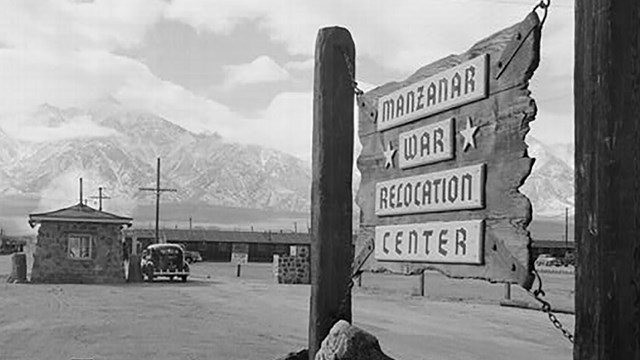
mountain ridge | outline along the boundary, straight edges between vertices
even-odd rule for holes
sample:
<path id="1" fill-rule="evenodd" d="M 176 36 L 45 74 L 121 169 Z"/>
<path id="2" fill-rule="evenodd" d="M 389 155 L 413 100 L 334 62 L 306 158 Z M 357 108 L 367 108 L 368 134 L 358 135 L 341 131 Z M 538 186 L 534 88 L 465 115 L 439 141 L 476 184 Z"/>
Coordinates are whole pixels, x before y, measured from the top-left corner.
<path id="1" fill-rule="evenodd" d="M 36 210 L 43 211 L 62 207 L 77 198 L 77 177 L 84 177 L 86 193 L 92 193 L 100 186 L 106 188 L 106 193 L 112 198 L 109 203 L 110 210 L 131 213 L 136 206 L 152 204 L 154 197 L 138 188 L 156 186 L 156 158 L 162 158 L 161 187 L 178 188 L 178 193 L 166 193 L 161 196 L 164 203 L 198 203 L 224 207 L 309 213 L 310 205 L 311 168 L 309 162 L 281 152 L 256 145 L 226 142 L 218 133 L 195 134 L 164 118 L 148 112 L 124 107 L 114 99 L 106 99 L 84 109 L 61 109 L 49 104 L 43 104 L 26 119 L 25 124 L 39 131 L 55 130 L 59 132 L 90 126 L 91 136 L 54 138 L 43 141 L 19 139 L 0 129 L 0 196 L 23 196 L 40 199 Z M 530 156 L 536 158 L 532 173 L 520 189 L 532 202 L 535 217 L 558 218 L 564 216 L 565 208 L 574 209 L 573 146 L 569 144 L 545 144 L 528 135 L 526 140 Z M 354 175 L 354 188 L 359 180 L 359 173 Z"/>

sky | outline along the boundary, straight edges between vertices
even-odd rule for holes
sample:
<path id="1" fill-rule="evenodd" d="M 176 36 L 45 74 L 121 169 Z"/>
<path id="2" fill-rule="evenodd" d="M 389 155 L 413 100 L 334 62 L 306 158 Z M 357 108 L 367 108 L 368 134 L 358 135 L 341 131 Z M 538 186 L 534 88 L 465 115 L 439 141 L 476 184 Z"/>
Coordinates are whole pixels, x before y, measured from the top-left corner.
<path id="1" fill-rule="evenodd" d="M 126 106 L 153 112 L 193 132 L 217 132 L 228 141 L 257 144 L 280 150 L 309 161 L 311 153 L 313 70 L 315 39 L 319 29 L 328 26 L 343 26 L 350 30 L 356 46 L 356 78 L 365 90 L 392 81 L 403 80 L 421 67 L 451 54 L 462 53 L 478 41 L 525 18 L 537 2 L 525 0 L 418 0 L 393 1 L 373 0 L 275 0 L 0 0 L 0 126 L 8 135 L 38 141 L 54 138 L 104 136 L 112 130 L 102 128 L 85 117 L 74 120 L 57 133 L 25 128 L 21 125 L 36 108 L 45 103 L 61 108 L 90 106 L 105 99 L 114 99 Z M 539 112 L 530 134 L 547 143 L 573 143 L 573 0 L 553 0 L 543 31 L 540 64 L 531 82 L 532 95 L 537 101 Z"/>

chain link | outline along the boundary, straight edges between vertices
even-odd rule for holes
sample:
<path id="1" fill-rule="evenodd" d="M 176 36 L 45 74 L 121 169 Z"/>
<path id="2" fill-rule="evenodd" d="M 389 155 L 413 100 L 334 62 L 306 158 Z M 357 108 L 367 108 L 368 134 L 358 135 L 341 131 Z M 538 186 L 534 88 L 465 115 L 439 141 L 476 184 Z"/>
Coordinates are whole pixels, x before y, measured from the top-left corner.
<path id="1" fill-rule="evenodd" d="M 534 7 L 533 12 L 538 11 L 536 10 L 541 9 L 544 11 L 540 26 L 542 27 L 543 26 L 548 14 L 548 8 L 549 8 L 551 4 L 551 0 L 542 0 Z"/>
<path id="2" fill-rule="evenodd" d="M 574 342 L 574 337 L 562 324 L 553 312 L 550 303 L 541 298 L 546 295 L 542 287 L 542 280 L 538 272 L 534 268 L 533 272 L 535 276 L 538 280 L 538 289 L 532 291 L 528 291 L 529 294 L 533 296 L 536 300 L 542 304 L 542 311 L 545 312 L 556 329 L 560 330 L 565 338 L 573 344 Z"/>
<path id="3" fill-rule="evenodd" d="M 339 48 L 343 56 L 344 61 L 350 78 L 350 81 L 357 99 L 357 104 L 366 110 L 366 112 L 373 122 L 376 122 L 377 118 L 377 109 L 375 109 L 366 102 L 364 96 L 364 91 L 359 87 L 358 83 L 355 78 L 355 74 L 353 66 L 353 62 L 348 54 L 344 48 Z"/>
<path id="4" fill-rule="evenodd" d="M 359 88 L 358 84 L 355 78 L 355 74 L 353 66 L 353 63 L 346 51 L 342 48 L 340 48 L 347 68 L 352 86 L 354 90 L 354 92 L 358 97 L 364 94 L 363 90 Z"/>
<path id="5" fill-rule="evenodd" d="M 351 297 L 351 291 L 354 285 L 354 283 L 353 278 L 350 278 L 346 288 L 346 290 L 342 297 L 342 299 L 338 309 L 338 319 L 344 316 L 346 312 L 347 306 L 347 302 Z"/>

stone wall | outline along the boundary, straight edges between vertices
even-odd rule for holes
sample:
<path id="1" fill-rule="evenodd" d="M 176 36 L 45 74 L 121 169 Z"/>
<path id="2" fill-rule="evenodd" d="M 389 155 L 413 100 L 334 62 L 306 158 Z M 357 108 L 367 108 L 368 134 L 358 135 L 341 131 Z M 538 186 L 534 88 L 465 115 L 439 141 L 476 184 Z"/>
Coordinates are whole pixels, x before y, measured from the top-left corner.
<path id="1" fill-rule="evenodd" d="M 126 281 L 122 256 L 121 226 L 114 224 L 80 223 L 54 222 L 43 222 L 39 228 L 31 278 L 31 282 L 36 283 L 117 283 Z M 92 253 L 90 259 L 73 259 L 68 256 L 68 238 L 69 234 L 87 234 L 92 236 Z"/>
<path id="2" fill-rule="evenodd" d="M 290 255 L 274 255 L 273 260 L 273 264 L 274 278 L 278 284 L 310 284 L 310 273 L 309 250 L 308 246 L 291 246 Z"/>

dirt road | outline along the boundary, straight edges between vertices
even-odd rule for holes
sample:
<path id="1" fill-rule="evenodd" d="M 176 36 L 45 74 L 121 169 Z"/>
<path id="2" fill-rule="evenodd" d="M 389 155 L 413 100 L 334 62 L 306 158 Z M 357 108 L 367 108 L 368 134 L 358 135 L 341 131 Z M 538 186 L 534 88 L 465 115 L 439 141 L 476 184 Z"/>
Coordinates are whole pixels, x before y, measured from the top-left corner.
<path id="1" fill-rule="evenodd" d="M 54 285 L 0 284 L 0 359 L 70 359 L 75 358 L 106 359 L 273 359 L 306 346 L 310 286 L 273 284 L 266 279 L 234 278 L 226 268 L 213 264 L 194 264 L 193 269 L 194 277 L 187 283 L 163 282 L 116 286 L 94 285 Z M 571 359 L 571 347 L 552 326 L 544 315 L 534 311 L 500 307 L 495 305 L 437 301 L 395 294 L 374 294 L 356 289 L 354 301 L 354 323 L 378 336 L 383 349 L 396 359 Z M 8 272 L 7 257 L 0 258 L 0 275 Z M 562 316 L 561 320 L 573 328 L 573 316 Z"/>

